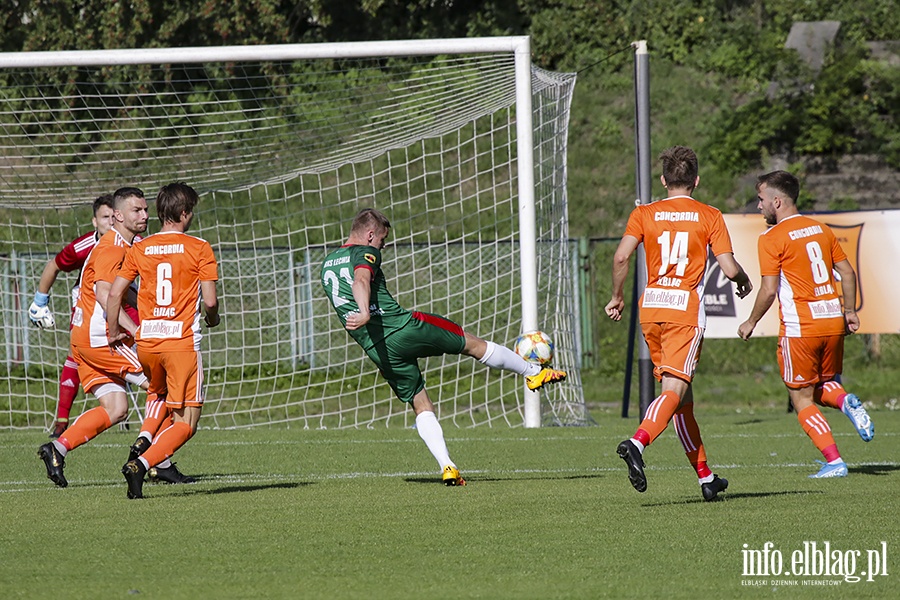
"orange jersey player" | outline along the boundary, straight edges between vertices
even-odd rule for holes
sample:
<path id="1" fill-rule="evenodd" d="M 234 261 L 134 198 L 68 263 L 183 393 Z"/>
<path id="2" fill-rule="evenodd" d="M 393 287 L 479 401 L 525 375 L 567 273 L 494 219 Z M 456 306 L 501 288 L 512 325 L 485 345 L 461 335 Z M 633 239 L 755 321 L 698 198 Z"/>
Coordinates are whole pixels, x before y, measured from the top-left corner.
<path id="1" fill-rule="evenodd" d="M 759 236 L 758 249 L 762 282 L 750 316 L 738 329 L 740 338 L 749 339 L 756 325 L 778 297 L 781 322 L 777 357 L 782 376 L 802 428 L 827 460 L 813 478 L 844 477 L 849 472 L 837 448 L 829 424 L 816 405 L 826 406 L 840 410 L 848 417 L 862 439 L 868 443 L 874 435 L 874 425 L 858 397 L 847 392 L 838 380 L 842 370 L 844 336 L 859 329 L 859 319 L 854 309 L 856 300 L 856 275 L 833 233 L 827 225 L 799 213 L 796 204 L 799 193 L 799 180 L 783 170 L 759 176 L 757 186 L 759 208 L 771 228 Z M 840 276 L 843 306 L 834 275 L 835 271 Z"/>
<path id="2" fill-rule="evenodd" d="M 125 382 L 147 388 L 147 382 L 135 353 L 129 346 L 121 345 L 112 353 L 107 343 L 107 309 L 111 310 L 109 319 L 131 331 L 137 326 L 118 303 L 114 309 L 108 305 L 108 294 L 127 250 L 137 235 L 145 230 L 147 225 L 147 205 L 142 192 L 136 188 L 121 188 L 113 194 L 114 210 L 114 226 L 102 236 L 87 258 L 82 269 L 80 290 L 71 321 L 71 355 L 78 365 L 78 372 L 83 389 L 97 398 L 100 406 L 87 410 L 55 440 L 38 448 L 38 455 L 44 461 L 48 476 L 58 487 L 67 487 L 67 482 L 63 471 L 65 458 L 68 452 L 89 441 L 126 417 L 128 408 Z"/>
<path id="3" fill-rule="evenodd" d="M 650 405 L 634 436 L 618 445 L 617 454 L 626 462 L 630 484 L 639 492 L 646 492 L 647 484 L 642 452 L 662 433 L 674 416 L 677 433 L 689 460 L 696 471 L 704 500 L 710 501 L 727 488 L 728 481 L 712 473 L 707 464 L 706 453 L 693 412 L 692 380 L 701 351 L 706 322 L 703 294 L 708 252 L 710 247 L 724 274 L 737 284 L 737 295 L 743 299 L 753 288 L 745 272 L 733 257 L 731 241 L 721 212 L 692 198 L 691 194 L 699 183 L 697 156 L 690 148 L 676 146 L 665 151 L 660 157 L 663 168 L 661 180 L 669 195 L 666 199 L 637 207 L 630 216 L 623 236 L 613 259 L 613 294 L 605 310 L 609 317 L 616 321 L 620 320 L 624 306 L 623 290 L 630 257 L 640 243 L 644 244 L 648 281 L 639 305 L 642 331 L 649 348 L 656 378 L 661 381 L 661 393 Z"/>
<path id="4" fill-rule="evenodd" d="M 33 302 L 29 309 L 29 317 L 33 324 L 42 329 L 51 328 L 56 324 L 48 305 L 50 291 L 60 272 L 80 272 L 92 250 L 99 240 L 114 224 L 114 206 L 112 193 L 96 198 L 92 205 L 93 213 L 92 222 L 94 230 L 80 236 L 71 242 L 46 263 L 37 286 Z M 70 411 L 80 385 L 76 362 L 70 354 L 65 360 L 61 370 L 58 400 L 56 412 L 56 420 L 50 433 L 50 439 L 56 439 L 68 426 Z M 81 276 L 72 290 L 72 311 L 78 297 Z M 136 308 L 128 306 L 125 311 L 131 309 L 135 312 L 129 314 L 133 319 L 137 317 Z"/>
<path id="5" fill-rule="evenodd" d="M 206 326 L 213 327 L 219 323 L 216 289 L 217 265 L 211 246 L 205 240 L 187 235 L 199 197 L 194 189 L 183 183 L 173 183 L 162 187 L 156 198 L 157 213 L 162 224 L 161 231 L 135 244 L 128 252 L 110 293 L 109 308 L 113 310 L 120 305 L 128 285 L 140 276 L 141 282 L 137 305 L 142 324 L 135 335 L 139 359 L 150 382 L 150 391 L 164 397 L 173 414 L 173 424 L 161 433 L 139 457 L 128 460 L 122 470 L 128 487 L 127 498 L 142 498 L 143 477 L 148 470 L 167 459 L 195 434 L 203 403 L 200 318 L 201 298 L 206 310 Z M 109 343 L 115 348 L 126 335 L 111 318 L 109 324 Z"/>

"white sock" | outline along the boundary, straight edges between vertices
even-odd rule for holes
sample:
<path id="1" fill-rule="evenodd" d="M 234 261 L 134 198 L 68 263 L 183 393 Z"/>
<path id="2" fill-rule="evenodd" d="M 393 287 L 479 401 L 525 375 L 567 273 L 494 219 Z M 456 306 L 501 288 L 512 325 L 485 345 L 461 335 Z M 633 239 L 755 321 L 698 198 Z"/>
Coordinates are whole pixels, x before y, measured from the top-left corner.
<path id="1" fill-rule="evenodd" d="M 641 442 L 634 438 L 631 438 L 631 442 L 635 445 L 641 454 L 642 454 L 645 448 L 645 447 Z"/>
<path id="2" fill-rule="evenodd" d="M 699 483 L 702 485 L 702 484 L 709 483 L 713 481 L 715 477 L 713 473 L 703 478 L 698 478 Z"/>
<path id="3" fill-rule="evenodd" d="M 543 369 L 540 365 L 526 361 L 513 351 L 503 346 L 500 346 L 490 341 L 487 341 L 487 348 L 484 355 L 479 361 L 492 368 L 510 371 L 526 376 L 530 376 L 537 375 Z"/>
<path id="4" fill-rule="evenodd" d="M 442 429 L 434 413 L 430 411 L 425 411 L 416 416 L 416 427 L 419 435 L 425 443 L 429 450 L 437 461 L 442 470 L 448 465 L 456 467 L 450 458 L 443 435 Z"/>
<path id="5" fill-rule="evenodd" d="M 161 462 L 154 466 L 158 467 L 156 468 L 160 468 L 164 469 L 169 467 L 172 466 L 171 460 L 167 458 Z"/>
<path id="6" fill-rule="evenodd" d="M 53 440 L 52 443 L 53 445 L 60 454 L 64 457 L 65 457 L 68 451 L 66 447 L 61 443 L 57 440 Z"/>

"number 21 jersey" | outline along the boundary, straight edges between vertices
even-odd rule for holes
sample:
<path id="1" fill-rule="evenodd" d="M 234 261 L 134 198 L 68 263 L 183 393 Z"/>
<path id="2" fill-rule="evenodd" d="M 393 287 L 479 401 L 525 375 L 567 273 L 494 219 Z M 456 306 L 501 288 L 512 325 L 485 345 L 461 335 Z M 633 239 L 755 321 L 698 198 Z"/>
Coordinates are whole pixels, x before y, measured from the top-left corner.
<path id="1" fill-rule="evenodd" d="M 345 326 L 348 314 L 360 310 L 351 291 L 356 269 L 366 269 L 372 273 L 370 288 L 370 320 L 365 327 L 348 332 L 361 347 L 368 350 L 384 340 L 408 323 L 412 317 L 411 312 L 401 307 L 387 289 L 385 277 L 381 268 L 382 258 L 380 251 L 374 247 L 359 245 L 346 245 L 328 255 L 322 265 L 321 272 L 321 280 L 324 290 L 343 325 Z"/>

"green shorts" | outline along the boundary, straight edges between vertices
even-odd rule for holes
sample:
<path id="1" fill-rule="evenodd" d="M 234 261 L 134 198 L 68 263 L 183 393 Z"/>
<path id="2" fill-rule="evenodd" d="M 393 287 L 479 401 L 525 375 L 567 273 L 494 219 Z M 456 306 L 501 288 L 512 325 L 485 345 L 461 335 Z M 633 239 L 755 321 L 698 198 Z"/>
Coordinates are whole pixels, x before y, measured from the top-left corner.
<path id="1" fill-rule="evenodd" d="M 419 312 L 413 312 L 413 317 L 406 325 L 366 352 L 369 357 L 378 367 L 399 399 L 404 402 L 412 403 L 414 396 L 423 390 L 425 386 L 424 378 L 418 364 L 419 358 L 449 354 L 460 354 L 465 347 L 465 333 L 459 325 L 441 316 Z"/>

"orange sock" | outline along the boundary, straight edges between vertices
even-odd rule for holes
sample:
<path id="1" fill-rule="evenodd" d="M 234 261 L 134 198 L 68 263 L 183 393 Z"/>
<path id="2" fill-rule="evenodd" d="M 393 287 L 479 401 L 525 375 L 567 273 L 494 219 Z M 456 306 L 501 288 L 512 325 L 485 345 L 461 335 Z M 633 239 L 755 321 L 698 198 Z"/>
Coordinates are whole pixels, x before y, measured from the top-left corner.
<path id="1" fill-rule="evenodd" d="M 192 437 L 193 432 L 189 424 L 182 422 L 175 422 L 171 426 L 160 433 L 155 439 L 151 447 L 138 459 L 146 463 L 147 468 L 155 466 L 171 456 Z"/>
<path id="2" fill-rule="evenodd" d="M 707 459 L 699 428 L 693 413 L 693 402 L 684 405 L 675 412 L 674 419 L 675 428 L 690 463 L 695 469 L 700 480 L 712 474 L 707 464 Z"/>
<path id="3" fill-rule="evenodd" d="M 639 441 L 646 447 L 650 444 L 664 431 L 679 405 L 680 399 L 676 393 L 672 391 L 665 391 L 651 403 L 646 412 L 643 420 L 634 436 Z"/>
<path id="4" fill-rule="evenodd" d="M 840 383 L 836 381 L 831 381 L 817 385 L 814 391 L 814 400 L 818 405 L 834 408 L 839 410 L 842 408 L 844 399 L 846 392 Z"/>
<path id="5" fill-rule="evenodd" d="M 149 433 L 151 440 L 157 433 L 162 431 L 172 424 L 171 420 L 170 411 L 166 405 L 165 399 L 159 399 L 157 395 L 153 394 L 148 394 L 145 411 L 145 417 L 140 431 Z"/>
<path id="6" fill-rule="evenodd" d="M 89 441 L 107 429 L 112 425 L 107 412 L 103 407 L 99 406 L 87 411 L 81 414 L 69 428 L 57 439 L 67 450 L 71 450 Z"/>
<path id="7" fill-rule="evenodd" d="M 814 404 L 799 411 L 798 415 L 798 419 L 803 429 L 828 462 L 841 458 L 833 437 L 832 431 L 827 421 L 819 410 Z"/>

